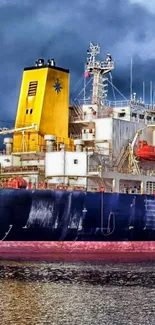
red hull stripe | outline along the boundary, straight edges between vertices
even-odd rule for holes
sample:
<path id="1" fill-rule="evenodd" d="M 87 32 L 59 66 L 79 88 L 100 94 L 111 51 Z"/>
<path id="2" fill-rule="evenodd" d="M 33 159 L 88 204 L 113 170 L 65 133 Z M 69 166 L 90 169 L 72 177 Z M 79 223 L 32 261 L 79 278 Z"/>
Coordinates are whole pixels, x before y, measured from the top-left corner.
<path id="1" fill-rule="evenodd" d="M 55 260 L 111 260 L 120 259 L 124 260 L 133 259 L 144 260 L 148 259 L 155 260 L 155 241 L 149 242 L 6 242 L 0 242 L 0 258 L 2 259 L 6 258 L 13 259 L 19 258 L 32 259 L 47 259 L 52 261 Z"/>

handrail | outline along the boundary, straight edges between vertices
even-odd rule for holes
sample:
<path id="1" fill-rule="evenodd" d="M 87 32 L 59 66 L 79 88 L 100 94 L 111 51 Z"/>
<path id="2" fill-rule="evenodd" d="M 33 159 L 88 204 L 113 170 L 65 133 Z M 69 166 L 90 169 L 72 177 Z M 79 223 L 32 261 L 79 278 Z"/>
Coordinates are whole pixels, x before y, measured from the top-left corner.
<path id="1" fill-rule="evenodd" d="M 134 109 L 136 109 L 143 110 L 141 109 L 148 110 L 155 110 L 155 104 L 146 104 L 142 102 L 138 101 L 130 100 L 115 100 L 117 101 L 104 100 L 103 103 L 104 106 L 111 107 L 125 107 L 130 106 Z M 84 100 L 81 100 L 79 101 L 80 105 L 92 105 L 91 101 L 91 97 Z"/>
<path id="2" fill-rule="evenodd" d="M 93 113 L 87 113 L 85 116 L 84 114 L 81 116 L 70 116 L 70 123 L 79 122 L 84 123 L 88 123 L 97 119 L 104 118 L 114 118 L 116 113 L 117 112 L 109 112 L 105 110 L 104 112 L 99 112 L 94 115 Z M 140 118 L 140 116 L 135 117 L 130 115 L 131 114 L 126 114 L 125 117 L 126 117 L 131 121 L 135 122 L 139 122 L 140 121 L 145 123 L 146 124 L 155 124 L 154 117 L 153 115 L 151 118 L 151 120 L 148 120 L 145 112 L 144 118 Z M 118 117 L 117 117 L 117 119 L 122 119 Z M 139 115 L 141 115 L 140 112 Z"/>
<path id="3" fill-rule="evenodd" d="M 1 173 L 6 173 L 21 172 L 34 172 L 38 171 L 36 172 L 43 171 L 44 173 L 45 167 L 43 166 L 11 166 L 7 167 L 1 167 Z"/>
<path id="4" fill-rule="evenodd" d="M 115 172 L 123 174 L 130 174 L 131 176 L 131 171 L 127 168 L 121 168 L 119 171 L 117 167 L 110 167 L 104 166 L 100 167 L 99 165 L 97 166 L 88 166 L 88 173 L 91 172 L 98 172 L 102 170 L 102 172 Z M 150 170 L 150 171 L 142 169 L 140 171 L 140 175 L 151 176 L 155 176 L 155 170 Z"/>
<path id="5" fill-rule="evenodd" d="M 94 120 L 98 118 L 111 117 L 113 117 L 113 113 L 112 112 L 108 112 L 104 111 L 106 112 L 99 112 L 95 114 L 91 113 L 84 114 L 81 116 L 82 115 L 78 116 L 70 116 L 70 122 L 74 122 L 79 121 L 84 122 L 88 123 L 86 122 L 90 122 L 90 120 Z"/>

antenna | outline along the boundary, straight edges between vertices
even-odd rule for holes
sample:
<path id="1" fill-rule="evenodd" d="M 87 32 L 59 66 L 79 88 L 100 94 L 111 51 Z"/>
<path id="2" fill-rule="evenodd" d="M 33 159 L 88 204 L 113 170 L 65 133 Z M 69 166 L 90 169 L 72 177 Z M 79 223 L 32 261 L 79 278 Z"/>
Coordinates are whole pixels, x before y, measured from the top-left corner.
<path id="1" fill-rule="evenodd" d="M 106 96 L 107 90 L 104 88 L 107 86 L 104 82 L 108 79 L 103 76 L 108 73 L 112 70 L 114 69 L 114 63 L 110 54 L 107 54 L 107 57 L 105 61 L 100 61 L 96 60 L 96 56 L 101 53 L 100 52 L 100 48 L 98 44 L 94 46 L 91 42 L 90 44 L 90 48 L 87 52 L 88 57 L 87 58 L 86 73 L 88 73 L 93 76 L 93 80 L 92 99 L 92 104 L 102 105 L 104 100 Z"/>
<path id="2" fill-rule="evenodd" d="M 86 78 L 84 74 L 84 105 L 86 101 Z M 86 70 L 84 65 L 84 72 Z"/>
<path id="3" fill-rule="evenodd" d="M 153 86 L 153 103 L 152 107 L 153 105 L 153 111 L 154 109 L 154 104 L 155 94 L 155 90 Z"/>
<path id="4" fill-rule="evenodd" d="M 152 81 L 150 81 L 150 103 L 151 107 L 153 103 L 153 98 L 152 85 Z"/>
<path id="5" fill-rule="evenodd" d="M 144 104 L 145 102 L 145 81 L 143 81 L 143 98 L 142 96 L 143 99 Z"/>
<path id="6" fill-rule="evenodd" d="M 133 89 L 133 61 L 131 56 L 130 72 L 130 98 L 132 101 L 132 95 L 133 91 L 132 87 Z"/>

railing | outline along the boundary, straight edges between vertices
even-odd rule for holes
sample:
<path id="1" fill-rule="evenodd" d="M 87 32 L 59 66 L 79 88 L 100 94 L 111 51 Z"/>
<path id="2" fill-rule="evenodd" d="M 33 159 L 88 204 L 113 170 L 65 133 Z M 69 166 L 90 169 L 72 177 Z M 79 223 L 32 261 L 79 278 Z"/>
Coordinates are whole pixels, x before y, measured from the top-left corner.
<path id="1" fill-rule="evenodd" d="M 117 168 L 115 167 L 107 167 L 101 166 L 97 165 L 99 166 L 88 166 L 88 172 L 116 172 L 117 170 Z"/>
<path id="2" fill-rule="evenodd" d="M 83 191 L 96 192 L 100 191 L 100 188 L 103 187 L 99 184 L 92 186 L 87 186 L 87 187 L 83 184 L 74 185 L 58 184 L 50 184 L 46 183 L 46 186 L 42 186 L 44 185 L 37 187 L 40 189 L 52 190 L 56 191 L 54 190 L 71 191 Z"/>
<path id="3" fill-rule="evenodd" d="M 144 119 L 142 119 L 138 117 L 132 117 L 132 115 L 130 121 L 133 122 L 139 122 L 137 123 L 142 122 L 145 124 L 143 125 L 151 124 L 155 124 L 154 116 L 152 116 L 151 120 L 148 120 L 147 117 L 144 117 Z"/>
<path id="4" fill-rule="evenodd" d="M 46 146 L 43 147 L 39 150 L 41 151 L 36 150 L 32 151 L 26 150 L 26 149 L 22 151 L 22 149 L 20 148 L 14 148 L 13 152 L 10 153 L 12 154 L 7 154 L 5 150 L 1 151 L 0 150 L 0 155 L 8 155 L 6 156 L 13 154 L 17 154 L 21 155 L 24 154 L 29 156 L 34 155 L 36 155 L 36 159 L 38 159 L 37 155 L 41 155 L 45 156 L 45 153 L 49 152 L 49 151 Z M 60 147 L 61 144 L 64 144 L 65 146 L 65 151 L 73 151 L 72 145 L 66 145 L 62 142 L 55 142 L 55 145 L 51 151 L 52 152 L 58 152 L 63 150 Z M 30 158 L 29 160 L 31 160 Z M 44 157 L 43 158 L 44 160 Z"/>
<path id="5" fill-rule="evenodd" d="M 70 116 L 70 122 L 75 122 L 79 121 L 83 123 L 83 122 L 87 122 L 86 123 L 90 121 L 90 120 L 94 120 L 98 118 L 111 117 L 113 117 L 114 113 L 113 115 L 113 112 L 109 112 L 103 111 L 105 112 L 99 112 L 95 114 L 92 113 L 84 114 L 80 116 L 74 117 L 76 116 Z"/>
<path id="6" fill-rule="evenodd" d="M 24 172 L 22 173 L 31 172 L 43 172 L 45 171 L 45 167 L 43 166 L 21 166 L 23 167 L 17 166 L 12 166 L 8 167 L 1 167 L 1 173 L 11 173 Z"/>
<path id="7" fill-rule="evenodd" d="M 128 100 L 120 101 L 110 101 L 106 100 L 104 103 L 105 106 L 110 107 L 125 107 L 130 106 L 132 109 L 143 110 L 141 109 L 146 110 L 155 110 L 155 105 L 150 104 L 146 104 L 139 101 Z"/>
<path id="8" fill-rule="evenodd" d="M 97 166 L 98 167 L 90 166 L 87 168 L 87 171 L 90 173 L 94 173 L 92 172 L 96 173 L 99 173 L 99 167 Z M 101 170 L 102 172 L 102 169 Z"/>
<path id="9" fill-rule="evenodd" d="M 106 100 L 104 103 L 105 106 L 110 107 L 126 107 L 130 105 L 130 101 L 129 100 L 119 101 L 110 101 Z"/>
<path id="10" fill-rule="evenodd" d="M 102 166 L 104 167 L 96 166 L 97 167 L 92 166 L 88 166 L 88 173 L 91 172 L 97 173 L 102 172 L 100 173 L 107 172 L 115 172 L 123 174 L 128 174 L 132 175 L 131 171 L 127 168 L 121 168 L 119 171 L 117 167 L 106 167 Z M 155 170 L 147 170 L 141 169 L 140 171 L 140 175 L 149 176 L 155 176 Z"/>
<path id="11" fill-rule="evenodd" d="M 114 112 L 109 112 L 105 110 L 106 111 L 100 112 L 99 112 L 95 114 L 92 113 L 84 114 L 81 116 L 76 116 L 78 117 L 72 116 L 70 118 L 70 123 L 78 122 L 85 123 L 89 123 L 91 120 L 92 122 L 96 119 L 105 118 L 112 118 L 114 117 L 116 113 Z M 130 115 L 131 114 L 127 114 L 122 118 L 127 118 L 132 122 L 143 122 L 145 125 L 150 124 L 155 124 L 155 119 L 154 121 L 155 116 L 151 116 L 151 120 L 147 119 L 146 113 L 145 113 L 144 117 L 145 118 L 140 118 L 139 116 L 135 117 Z M 117 118 L 122 119 L 121 117 L 117 117 Z"/>
<path id="12" fill-rule="evenodd" d="M 34 183 L 29 182 L 27 189 L 31 190 L 35 189 L 40 190 L 67 191 L 80 191 L 87 192 L 85 191 L 92 192 L 108 192 L 112 193 L 113 191 L 115 194 L 115 190 L 112 187 L 112 183 L 110 188 L 103 181 L 103 184 L 99 184 L 89 185 L 87 187 L 83 184 L 76 185 L 56 184 L 48 184 L 45 180 L 44 182 L 40 182 L 38 185 Z M 134 189 L 130 188 L 129 189 L 125 188 L 120 186 L 119 193 L 138 194 L 142 194 L 141 190 L 138 188 Z M 19 188 L 15 186 L 8 180 L 8 184 L 6 181 L 6 178 L 4 182 L 4 180 L 1 180 L 0 184 L 0 188 Z M 153 190 L 150 192 L 147 188 L 147 194 L 153 194 Z"/>
<path id="13" fill-rule="evenodd" d="M 103 102 L 103 106 L 108 108 L 111 107 L 125 107 L 129 106 L 133 109 L 142 110 L 151 110 L 155 111 L 155 104 L 146 104 L 139 101 L 127 100 L 120 100 L 116 101 L 104 100 Z M 80 105 L 92 105 L 91 98 L 91 97 L 88 98 L 83 100 L 83 99 L 79 101 Z"/>
<path id="14" fill-rule="evenodd" d="M 90 68 L 91 69 L 95 69 L 93 68 L 100 69 L 113 69 L 114 67 L 114 63 L 113 61 L 107 62 L 108 61 L 104 61 L 96 62 L 98 61 L 92 62 L 93 61 L 88 61 L 88 72 Z"/>

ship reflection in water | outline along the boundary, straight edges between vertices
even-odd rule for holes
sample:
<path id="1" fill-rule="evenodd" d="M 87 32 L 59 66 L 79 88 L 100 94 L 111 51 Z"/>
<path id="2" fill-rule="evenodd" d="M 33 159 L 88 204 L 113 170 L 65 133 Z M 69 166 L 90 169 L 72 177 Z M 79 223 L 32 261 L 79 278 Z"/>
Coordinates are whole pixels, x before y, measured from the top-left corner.
<path id="1" fill-rule="evenodd" d="M 84 325 L 105 325 L 116 325 L 139 324 L 141 325 L 154 324 L 155 316 L 155 279 L 154 264 L 105 264 L 100 265 L 94 264 L 41 263 L 17 262 L 6 262 L 4 261 L 0 263 L 0 313 L 1 325 L 49 325 L 67 325 L 71 324 Z"/>

